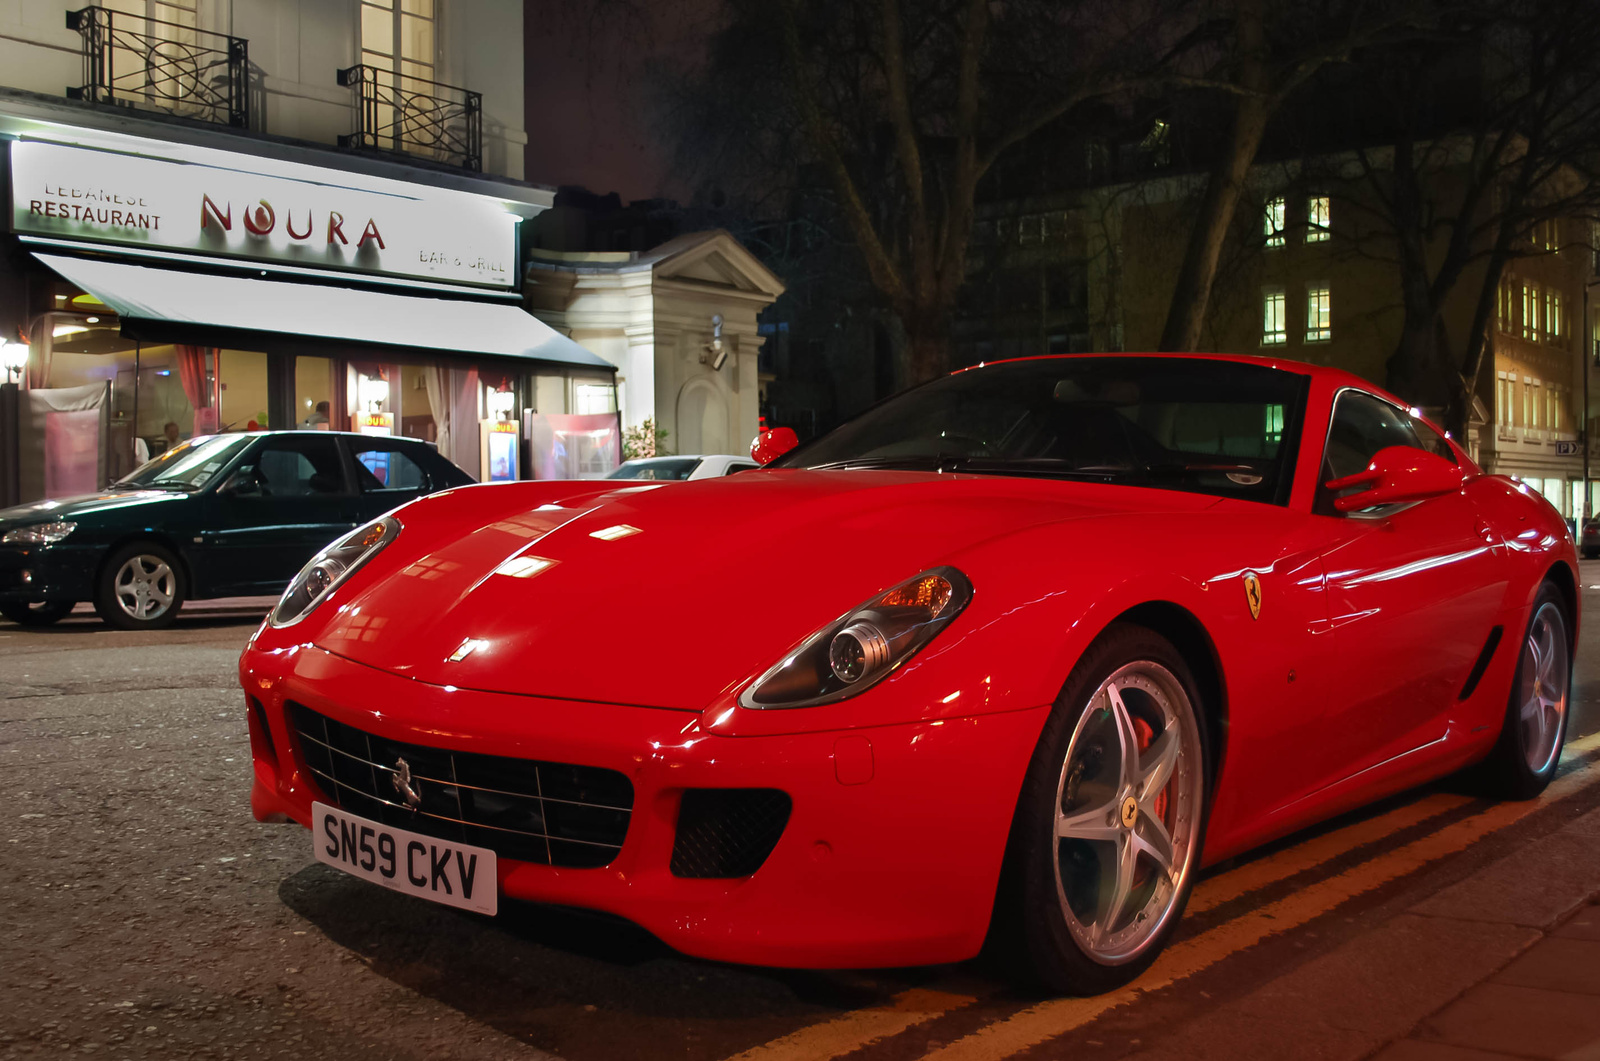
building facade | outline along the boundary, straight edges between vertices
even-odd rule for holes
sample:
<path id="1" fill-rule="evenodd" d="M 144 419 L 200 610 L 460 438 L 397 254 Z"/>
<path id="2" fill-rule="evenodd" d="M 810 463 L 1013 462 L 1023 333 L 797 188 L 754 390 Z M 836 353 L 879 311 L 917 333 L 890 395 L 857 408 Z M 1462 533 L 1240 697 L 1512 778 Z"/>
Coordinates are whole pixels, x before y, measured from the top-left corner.
<path id="1" fill-rule="evenodd" d="M 552 203 L 553 190 L 523 182 L 522 5 L 504 0 L 118 0 L 95 8 L 21 0 L 0 7 L 0 139 L 9 209 L 0 243 L 0 331 L 12 394 L 0 412 L 0 503 L 96 488 L 182 437 L 215 431 L 322 426 L 425 437 L 473 475 L 488 477 L 484 432 L 533 414 L 616 413 L 614 366 L 531 316 L 522 306 L 524 225 Z M 525 447 L 521 468 L 538 467 Z"/>

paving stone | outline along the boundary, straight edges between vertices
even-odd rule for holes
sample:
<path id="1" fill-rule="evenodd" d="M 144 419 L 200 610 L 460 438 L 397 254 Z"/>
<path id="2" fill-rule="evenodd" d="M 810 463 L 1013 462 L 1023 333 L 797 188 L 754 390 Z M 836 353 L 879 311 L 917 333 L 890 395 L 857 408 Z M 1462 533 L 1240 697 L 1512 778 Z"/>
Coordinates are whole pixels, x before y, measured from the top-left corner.
<path id="1" fill-rule="evenodd" d="M 1443 1043 L 1414 1040 L 1403 1040 L 1393 1044 L 1374 1057 L 1371 1061 L 1499 1061 L 1503 1059 L 1514 1059 L 1515 1055 L 1490 1052 Z"/>
<path id="2" fill-rule="evenodd" d="M 1418 1027 L 1418 1038 L 1533 1058 L 1559 1058 L 1600 1056 L 1600 1007 L 1590 995 L 1543 990 L 1489 982 L 1478 987 Z"/>
<path id="3" fill-rule="evenodd" d="M 1600 906 L 1590 905 L 1581 910 L 1554 934 L 1559 937 L 1592 940 L 1600 940 Z"/>
<path id="4" fill-rule="evenodd" d="M 1441 891 L 1410 909 L 1414 913 L 1479 921 L 1495 921 L 1547 929 L 1600 892 L 1600 810 L 1595 810 L 1463 881 Z"/>
<path id="5" fill-rule="evenodd" d="M 1540 942 L 1495 977 L 1494 982 L 1532 988 L 1595 995 L 1600 995 L 1600 940 L 1575 939 L 1552 936 Z"/>

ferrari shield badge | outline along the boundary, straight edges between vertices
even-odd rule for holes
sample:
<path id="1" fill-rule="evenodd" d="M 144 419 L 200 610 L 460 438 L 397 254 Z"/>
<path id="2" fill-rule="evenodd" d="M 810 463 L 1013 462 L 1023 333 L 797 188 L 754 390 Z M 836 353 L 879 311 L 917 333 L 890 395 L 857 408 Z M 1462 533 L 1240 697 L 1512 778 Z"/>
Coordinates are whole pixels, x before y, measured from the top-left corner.
<path id="1" fill-rule="evenodd" d="M 1244 589 L 1249 608 L 1253 619 L 1259 618 L 1261 607 L 1261 585 L 1258 577 L 1254 572 L 1244 574 Z"/>

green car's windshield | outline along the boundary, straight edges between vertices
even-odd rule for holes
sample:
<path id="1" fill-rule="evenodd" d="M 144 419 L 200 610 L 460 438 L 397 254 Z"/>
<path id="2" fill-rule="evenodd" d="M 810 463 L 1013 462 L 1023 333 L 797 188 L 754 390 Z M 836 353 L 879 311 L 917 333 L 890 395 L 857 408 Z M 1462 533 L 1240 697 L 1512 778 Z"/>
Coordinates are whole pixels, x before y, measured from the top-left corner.
<path id="1" fill-rule="evenodd" d="M 813 468 L 889 468 L 1087 480 L 1146 485 L 1286 504 L 1308 376 L 1263 365 L 1216 359 L 1142 356 L 1040 358 L 990 364 L 947 376 L 891 398 L 846 424 L 779 459 L 773 466 Z"/>
<path id="2" fill-rule="evenodd" d="M 146 463 L 117 482 L 117 486 L 165 488 L 195 490 L 202 488 L 238 454 L 254 437 L 246 434 L 197 437 L 172 448 Z"/>

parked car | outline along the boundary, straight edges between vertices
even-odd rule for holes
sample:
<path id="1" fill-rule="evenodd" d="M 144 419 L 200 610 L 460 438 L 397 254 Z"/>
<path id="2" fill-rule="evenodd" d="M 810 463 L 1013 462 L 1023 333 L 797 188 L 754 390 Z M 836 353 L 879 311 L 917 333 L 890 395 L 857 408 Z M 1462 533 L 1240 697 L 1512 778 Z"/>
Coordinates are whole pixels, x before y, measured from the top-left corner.
<path id="1" fill-rule="evenodd" d="M 781 456 L 766 435 L 755 449 L 778 458 L 760 470 L 653 491 L 614 481 L 520 483 L 403 507 L 339 540 L 293 583 L 240 659 L 254 760 L 251 805 L 256 818 L 311 826 L 308 855 L 383 887 L 492 915 L 501 896 L 596 909 L 633 920 L 683 952 L 716 960 L 798 967 L 898 966 L 970 959 L 989 938 L 1014 967 L 1057 992 L 1101 992 L 1133 979 L 1171 939 L 1199 869 L 1330 817 L 1472 764 L 1502 797 L 1532 798 L 1555 774 L 1566 727 L 1579 602 L 1575 545 L 1555 509 L 1524 485 L 1490 474 L 1406 404 L 1346 372 L 1273 358 L 1208 355 L 1084 355 L 989 363 L 924 384 Z"/>
<path id="2" fill-rule="evenodd" d="M 747 456 L 727 455 L 686 455 L 635 459 L 624 462 L 605 478 L 614 479 L 664 480 L 675 481 L 696 480 L 721 476 L 758 467 L 757 463 Z"/>
<path id="3" fill-rule="evenodd" d="M 58 622 L 79 601 L 91 601 L 106 623 L 129 630 L 169 625 L 187 599 L 279 593 L 310 556 L 332 540 L 396 506 L 441 489 L 473 483 L 473 479 L 423 441 L 316 430 L 214 435 L 196 438 L 171 449 L 98 494 L 42 501 L 0 511 L 0 615 L 27 626 Z"/>
<path id="4" fill-rule="evenodd" d="M 1583 525 L 1580 544 L 1582 556 L 1586 559 L 1593 559 L 1600 555 L 1600 520 L 1588 520 Z"/>

